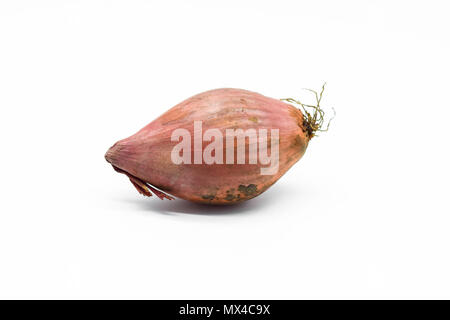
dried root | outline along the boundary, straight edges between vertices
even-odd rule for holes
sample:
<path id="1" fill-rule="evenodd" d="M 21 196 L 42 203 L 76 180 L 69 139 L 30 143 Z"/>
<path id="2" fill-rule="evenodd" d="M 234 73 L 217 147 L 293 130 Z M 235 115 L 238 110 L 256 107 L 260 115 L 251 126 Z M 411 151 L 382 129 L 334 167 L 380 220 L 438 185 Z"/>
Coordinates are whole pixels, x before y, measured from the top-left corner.
<path id="1" fill-rule="evenodd" d="M 330 123 L 334 118 L 336 114 L 334 108 L 332 108 L 334 113 L 333 117 L 329 119 L 325 128 L 324 129 L 325 117 L 325 113 L 320 104 L 326 84 L 324 82 L 320 93 L 310 89 L 304 89 L 314 93 L 316 101 L 316 105 L 312 105 L 304 104 L 299 101 L 292 98 L 282 99 L 281 100 L 301 106 L 304 115 L 303 122 L 303 127 L 307 134 L 310 140 L 313 136 L 317 136 L 316 132 L 324 132 L 328 131 Z M 307 108 L 309 108 L 309 112 Z"/>

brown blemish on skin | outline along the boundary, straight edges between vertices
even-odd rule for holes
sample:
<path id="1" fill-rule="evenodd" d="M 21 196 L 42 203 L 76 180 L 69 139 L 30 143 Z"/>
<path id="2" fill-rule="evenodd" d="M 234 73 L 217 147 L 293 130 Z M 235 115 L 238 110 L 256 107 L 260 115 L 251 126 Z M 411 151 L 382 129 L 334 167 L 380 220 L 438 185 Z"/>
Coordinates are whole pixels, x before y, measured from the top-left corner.
<path id="1" fill-rule="evenodd" d="M 305 143 L 305 142 L 300 135 L 296 135 L 293 142 L 292 143 L 292 147 L 297 149 L 298 151 L 303 153 L 305 151 L 307 143 Z"/>
<path id="2" fill-rule="evenodd" d="M 246 196 L 252 196 L 256 194 L 257 192 L 257 186 L 254 184 L 250 184 L 247 186 L 243 185 L 239 185 L 238 190 L 238 191 L 243 193 Z"/>
<path id="3" fill-rule="evenodd" d="M 202 198 L 206 200 L 214 200 L 215 196 L 216 195 L 210 194 L 206 195 L 202 195 Z"/>
<path id="4" fill-rule="evenodd" d="M 258 118 L 253 116 L 254 117 L 249 117 L 248 120 L 254 122 L 254 123 L 258 123 Z"/>
<path id="5" fill-rule="evenodd" d="M 303 146 L 303 142 L 301 137 L 299 136 L 301 135 L 296 135 L 296 138 L 295 136 L 293 143 L 292 141 L 292 146 L 295 147 L 301 147 Z"/>
<path id="6" fill-rule="evenodd" d="M 235 189 L 234 188 L 230 188 L 232 189 L 226 190 L 226 195 L 224 199 L 224 200 L 228 201 L 232 201 L 236 199 L 240 198 L 240 195 L 235 196 L 234 191 L 235 193 Z"/>
<path id="7" fill-rule="evenodd" d="M 224 199 L 227 201 L 232 201 L 236 198 L 235 197 L 233 194 L 229 193 L 228 193 L 226 197 Z"/>

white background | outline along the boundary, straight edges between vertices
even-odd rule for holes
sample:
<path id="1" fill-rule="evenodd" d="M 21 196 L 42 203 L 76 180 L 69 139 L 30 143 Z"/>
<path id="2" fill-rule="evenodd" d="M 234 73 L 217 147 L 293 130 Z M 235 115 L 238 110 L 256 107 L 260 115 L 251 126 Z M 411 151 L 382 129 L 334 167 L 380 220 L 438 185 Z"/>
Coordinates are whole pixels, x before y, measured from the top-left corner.
<path id="1" fill-rule="evenodd" d="M 0 1 L 0 131 L 1 135 L 0 236 L 0 298 L 192 298 L 306 299 L 320 298 L 450 298 L 449 125 L 450 26 L 448 1 L 425 1 L 93 1 L 4 1 Z M 338 114 L 328 133 L 312 140 L 304 157 L 281 180 L 262 196 L 236 207 L 213 207 L 194 205 L 182 200 L 170 202 L 140 196 L 125 176 L 117 174 L 104 160 L 104 153 L 115 141 L 131 135 L 177 103 L 197 93 L 214 88 L 235 87 L 255 91 L 274 98 L 295 97 L 307 101 L 311 96 L 300 88 L 319 88 L 325 80 L 328 84 L 323 102 L 325 107 L 334 107 Z"/>

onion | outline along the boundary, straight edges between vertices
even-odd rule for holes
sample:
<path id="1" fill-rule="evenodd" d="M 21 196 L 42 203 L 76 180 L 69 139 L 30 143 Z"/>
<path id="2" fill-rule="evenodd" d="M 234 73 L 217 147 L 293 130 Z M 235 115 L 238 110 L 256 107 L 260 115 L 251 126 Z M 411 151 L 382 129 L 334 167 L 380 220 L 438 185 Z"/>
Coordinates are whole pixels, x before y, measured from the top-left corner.
<path id="1" fill-rule="evenodd" d="M 324 114 L 320 106 L 324 86 L 319 94 L 313 90 L 317 102 L 315 106 L 303 104 L 295 99 L 278 100 L 245 90 L 228 88 L 208 91 L 194 96 L 175 106 L 132 136 L 117 142 L 107 151 L 105 158 L 117 172 L 127 175 L 140 194 L 150 197 L 153 193 L 161 199 L 173 199 L 172 195 L 183 199 L 201 203 L 216 204 L 235 204 L 258 196 L 270 187 L 294 164 L 303 156 L 310 140 L 317 131 L 325 131 L 329 128 L 323 129 Z M 297 103 L 301 110 L 288 103 Z"/>

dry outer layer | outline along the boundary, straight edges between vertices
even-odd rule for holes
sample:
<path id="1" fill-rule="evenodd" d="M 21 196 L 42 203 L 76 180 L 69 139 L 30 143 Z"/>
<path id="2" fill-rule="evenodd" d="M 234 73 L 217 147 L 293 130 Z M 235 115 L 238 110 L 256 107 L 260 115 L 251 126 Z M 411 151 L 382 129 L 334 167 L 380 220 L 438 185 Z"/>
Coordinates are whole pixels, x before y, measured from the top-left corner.
<path id="1" fill-rule="evenodd" d="M 216 89 L 196 95 L 175 106 L 135 134 L 114 144 L 105 155 L 106 160 L 122 173 L 126 172 L 135 186 L 140 181 L 179 198 L 196 202 L 214 204 L 232 204 L 247 200 L 257 196 L 269 188 L 295 163 L 303 156 L 309 141 L 309 137 L 305 130 L 302 112 L 289 104 L 252 92 L 240 89 Z M 194 121 L 202 121 L 203 133 L 209 129 L 216 128 L 220 129 L 224 137 L 223 152 L 224 158 L 226 153 L 225 133 L 227 129 L 266 129 L 279 129 L 279 171 L 272 175 L 261 175 L 260 169 L 269 165 L 248 164 L 249 139 L 246 139 L 246 164 L 174 164 L 171 160 L 171 151 L 179 141 L 171 141 L 172 132 L 179 127 L 189 131 L 193 140 L 194 134 Z M 194 142 L 191 146 L 192 156 L 194 152 Z M 204 149 L 210 142 L 203 142 Z M 235 155 L 237 145 L 235 141 L 234 148 Z M 270 142 L 267 147 L 270 155 Z M 140 193 L 146 194 L 141 190 L 137 187 Z"/>

